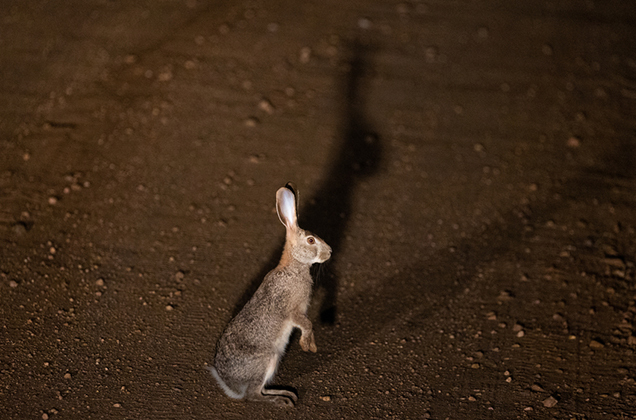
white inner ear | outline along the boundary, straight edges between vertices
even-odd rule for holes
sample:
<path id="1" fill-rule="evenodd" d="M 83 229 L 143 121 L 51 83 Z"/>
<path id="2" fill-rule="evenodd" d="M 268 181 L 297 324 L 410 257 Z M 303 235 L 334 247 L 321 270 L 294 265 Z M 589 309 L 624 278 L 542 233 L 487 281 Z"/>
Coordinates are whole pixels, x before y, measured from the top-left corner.
<path id="1" fill-rule="evenodd" d="M 281 192 L 279 205 L 281 214 L 282 222 L 288 227 L 295 227 L 297 222 L 296 218 L 295 197 L 293 193 L 287 189 L 283 189 Z"/>

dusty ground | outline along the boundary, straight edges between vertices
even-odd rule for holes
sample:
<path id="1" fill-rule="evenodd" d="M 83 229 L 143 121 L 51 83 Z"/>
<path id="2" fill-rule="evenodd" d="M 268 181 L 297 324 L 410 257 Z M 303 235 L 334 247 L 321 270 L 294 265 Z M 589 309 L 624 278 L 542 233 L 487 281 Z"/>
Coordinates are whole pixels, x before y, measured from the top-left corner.
<path id="1" fill-rule="evenodd" d="M 83 1 L 5 0 L 0 9 L 0 348 L 0 418 L 7 419 L 425 418 L 442 419 L 619 419 L 636 418 L 636 240 L 636 9 L 631 1 L 331 1 Z M 232 401 L 223 396 L 206 370 L 223 327 L 278 258 L 284 230 L 274 212 L 274 191 L 288 181 L 295 181 L 301 192 L 301 224 L 329 241 L 335 255 L 319 274 L 312 312 L 319 353 L 305 355 L 294 338 L 275 382 L 297 388 L 300 399 L 294 411 Z"/>

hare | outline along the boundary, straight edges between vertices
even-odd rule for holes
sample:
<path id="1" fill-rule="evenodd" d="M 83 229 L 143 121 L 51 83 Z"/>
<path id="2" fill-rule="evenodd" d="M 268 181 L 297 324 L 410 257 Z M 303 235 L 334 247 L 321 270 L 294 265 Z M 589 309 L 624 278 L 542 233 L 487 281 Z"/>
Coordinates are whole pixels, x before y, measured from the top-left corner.
<path id="1" fill-rule="evenodd" d="M 291 185 L 287 185 L 276 192 L 276 207 L 279 218 L 286 229 L 286 240 L 282 256 L 277 267 L 268 273 L 255 293 L 238 314 L 231 320 L 218 343 L 213 366 L 209 370 L 225 393 L 232 398 L 271 402 L 280 406 L 294 407 L 297 397 L 293 391 L 265 387 L 273 380 L 279 362 L 284 353 L 293 328 L 301 329 L 300 345 L 304 351 L 317 352 L 312 325 L 306 314 L 310 301 L 313 282 L 309 268 L 315 263 L 325 262 L 331 255 L 331 248 L 320 238 L 300 228 L 297 222 L 296 193 Z"/>

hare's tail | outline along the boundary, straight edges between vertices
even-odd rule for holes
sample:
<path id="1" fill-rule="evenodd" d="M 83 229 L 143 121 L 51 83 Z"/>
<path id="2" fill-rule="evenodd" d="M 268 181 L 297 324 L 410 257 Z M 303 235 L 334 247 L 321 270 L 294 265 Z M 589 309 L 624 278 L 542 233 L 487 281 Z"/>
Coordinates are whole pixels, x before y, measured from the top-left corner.
<path id="1" fill-rule="evenodd" d="M 219 385 L 228 397 L 235 399 L 244 399 L 245 393 L 247 386 L 241 388 L 243 388 L 240 393 L 233 390 L 222 380 L 217 371 L 214 367 L 206 367 L 211 373 Z"/>

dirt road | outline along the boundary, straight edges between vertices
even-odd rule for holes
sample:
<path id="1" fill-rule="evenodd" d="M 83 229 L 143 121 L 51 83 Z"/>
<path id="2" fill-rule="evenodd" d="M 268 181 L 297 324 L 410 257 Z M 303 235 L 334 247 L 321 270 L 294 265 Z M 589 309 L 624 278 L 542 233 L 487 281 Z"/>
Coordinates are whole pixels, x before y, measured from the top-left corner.
<path id="1" fill-rule="evenodd" d="M 391 418 L 404 419 L 636 419 L 636 211 L 636 9 L 630 1 L 312 1 L 86 1 L 5 0 L 0 15 L 0 419 L 46 419 Z M 231 401 L 220 392 L 207 370 L 223 328 L 279 258 L 284 232 L 274 210 L 274 193 L 289 180 L 300 189 L 300 222 L 332 245 L 334 258 L 318 271 L 310 317 L 314 323 L 318 354 L 304 354 L 294 335 L 275 382 L 298 389 L 298 406 L 292 410 Z"/>

